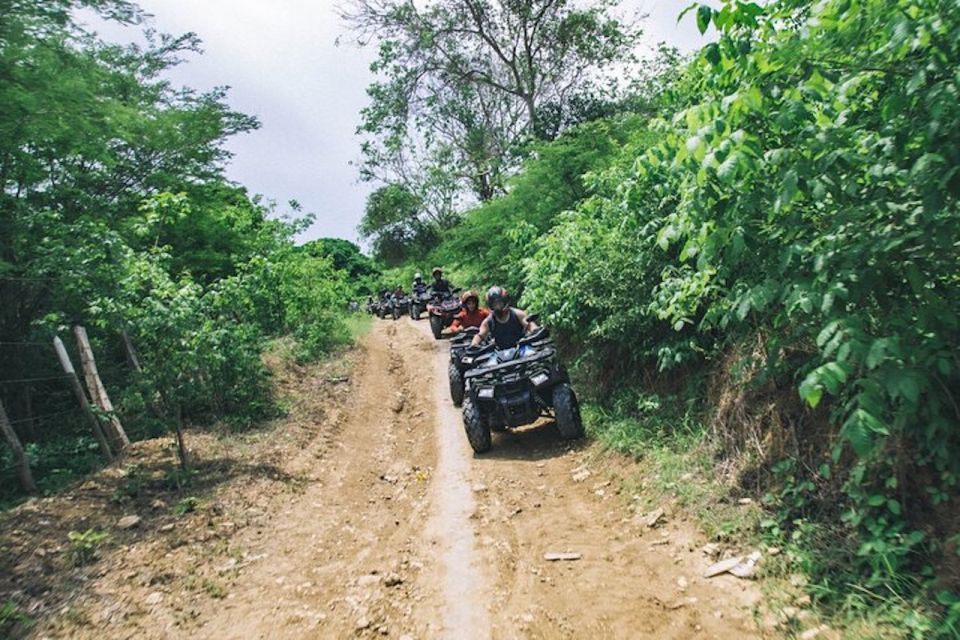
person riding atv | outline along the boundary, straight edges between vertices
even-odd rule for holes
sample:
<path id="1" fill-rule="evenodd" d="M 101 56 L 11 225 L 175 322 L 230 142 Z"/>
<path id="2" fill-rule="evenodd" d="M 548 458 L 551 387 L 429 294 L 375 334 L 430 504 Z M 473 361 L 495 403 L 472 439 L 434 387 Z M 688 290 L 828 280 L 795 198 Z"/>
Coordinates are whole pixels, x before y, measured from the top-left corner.
<path id="1" fill-rule="evenodd" d="M 431 288 L 434 294 L 444 293 L 448 294 L 452 292 L 452 287 L 449 281 L 443 278 L 443 270 L 439 267 L 435 267 L 432 271 L 432 275 L 434 279 L 433 283 L 431 284 Z"/>
<path id="2" fill-rule="evenodd" d="M 422 274 L 419 272 L 415 273 L 413 282 L 411 286 L 412 292 L 415 296 L 426 293 L 428 286 L 423 280 Z"/>
<path id="3" fill-rule="evenodd" d="M 480 330 L 471 342 L 471 347 L 477 347 L 489 336 L 493 338 L 497 350 L 511 349 L 517 346 L 519 340 L 538 328 L 536 324 L 529 320 L 525 311 L 511 307 L 508 292 L 500 286 L 493 286 L 487 291 L 486 302 L 491 312 L 480 326 Z"/>
<path id="4" fill-rule="evenodd" d="M 479 306 L 479 295 L 470 289 L 461 295 L 461 303 L 463 307 L 454 319 L 450 327 L 451 334 L 457 334 L 467 328 L 474 327 L 480 327 L 485 319 L 489 316 L 489 312 Z"/>

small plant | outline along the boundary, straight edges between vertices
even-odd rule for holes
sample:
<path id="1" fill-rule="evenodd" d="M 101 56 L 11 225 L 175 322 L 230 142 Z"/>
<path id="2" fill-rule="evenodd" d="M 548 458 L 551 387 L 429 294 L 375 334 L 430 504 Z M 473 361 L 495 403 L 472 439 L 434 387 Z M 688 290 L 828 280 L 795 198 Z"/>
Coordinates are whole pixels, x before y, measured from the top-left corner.
<path id="1" fill-rule="evenodd" d="M 70 543 L 70 549 L 69 554 L 72 561 L 75 566 L 81 566 L 89 563 L 95 559 L 100 545 L 109 538 L 109 534 L 105 532 L 101 532 L 94 529 L 89 529 L 84 532 L 70 531 L 68 534 L 68 539 Z"/>
<path id="2" fill-rule="evenodd" d="M 23 612 L 13 600 L 9 599 L 0 604 L 0 636 L 5 637 L 12 637 L 12 631 L 18 626 L 22 628 L 31 626 L 34 622 L 33 618 Z"/>
<path id="3" fill-rule="evenodd" d="M 178 516 L 181 516 L 196 510 L 200 503 L 199 499 L 192 496 L 188 496 L 178 501 L 173 508 L 173 513 Z"/>
<path id="4" fill-rule="evenodd" d="M 210 596 L 217 599 L 223 599 L 226 595 L 226 591 L 224 587 L 215 581 L 210 579 L 204 579 L 201 584 L 202 589 Z"/>

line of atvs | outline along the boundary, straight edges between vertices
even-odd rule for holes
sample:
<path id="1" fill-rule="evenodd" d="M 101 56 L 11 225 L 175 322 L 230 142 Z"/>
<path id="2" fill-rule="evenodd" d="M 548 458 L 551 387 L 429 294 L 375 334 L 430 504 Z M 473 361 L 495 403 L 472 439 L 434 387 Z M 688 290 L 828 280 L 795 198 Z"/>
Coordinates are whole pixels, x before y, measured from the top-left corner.
<path id="1" fill-rule="evenodd" d="M 561 439 L 568 440 L 581 438 L 584 432 L 578 401 L 565 368 L 558 359 L 555 347 L 547 329 L 541 327 L 521 339 L 515 348 L 497 350 L 491 341 L 474 348 L 470 343 L 478 331 L 477 327 L 467 329 L 451 340 L 448 373 L 451 398 L 455 406 L 462 406 L 464 428 L 469 442 L 475 453 L 484 453 L 492 447 L 492 431 L 501 432 L 533 423 L 542 417 L 553 418 Z"/>
<path id="2" fill-rule="evenodd" d="M 461 290 L 456 289 L 451 292 L 435 292 L 428 290 L 421 292 L 415 292 L 411 295 L 402 295 L 388 294 L 381 296 L 379 300 L 370 299 L 367 304 L 367 311 L 383 319 L 390 317 L 395 320 L 408 314 L 412 320 L 419 320 L 424 312 L 428 313 L 431 328 L 434 338 L 439 340 L 444 329 L 450 326 L 461 309 L 461 303 L 456 294 Z"/>
<path id="3" fill-rule="evenodd" d="M 497 349 L 491 340 L 475 348 L 470 343 L 480 329 L 472 326 L 455 335 L 450 341 L 450 358 L 448 370 L 450 396 L 455 406 L 462 407 L 464 428 L 468 440 L 475 453 L 484 453 L 492 447 L 492 432 L 501 432 L 531 424 L 542 418 L 553 418 L 561 439 L 571 440 L 583 437 L 584 431 L 578 402 L 566 369 L 559 361 L 554 344 L 547 329 L 540 327 L 521 339 L 515 348 Z M 462 307 L 456 292 L 435 292 L 429 291 L 411 296 L 384 295 L 379 301 L 368 301 L 368 311 L 382 318 L 391 317 L 395 320 L 406 314 L 417 321 L 425 310 L 429 315 L 432 334 L 439 340 L 443 330 L 451 324 Z"/>

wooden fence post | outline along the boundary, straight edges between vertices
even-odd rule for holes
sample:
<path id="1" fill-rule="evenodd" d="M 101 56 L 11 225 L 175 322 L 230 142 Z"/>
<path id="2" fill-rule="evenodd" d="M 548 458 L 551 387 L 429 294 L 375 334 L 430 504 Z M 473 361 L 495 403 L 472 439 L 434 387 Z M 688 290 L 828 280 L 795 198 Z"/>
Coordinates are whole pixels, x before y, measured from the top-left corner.
<path id="1" fill-rule="evenodd" d="M 118 417 L 114 414 L 114 409 L 106 390 L 98 373 L 95 359 L 85 328 L 78 325 L 73 329 L 79 347 L 81 362 L 88 391 L 93 401 L 108 417 L 106 430 L 114 449 L 118 451 L 130 444 L 129 440 Z"/>
<path id="2" fill-rule="evenodd" d="M 1 401 L 0 403 L 0 431 L 13 452 L 14 460 L 20 483 L 25 492 L 30 493 L 36 493 L 37 487 L 34 481 L 30 467 L 21 443 L 9 420 Z"/>
<path id="3" fill-rule="evenodd" d="M 142 369 L 139 359 L 139 357 L 126 330 L 123 330 L 121 333 L 126 355 L 131 366 L 136 372 L 141 373 Z"/>
<path id="4" fill-rule="evenodd" d="M 106 438 L 99 422 L 91 409 L 87 399 L 65 347 L 59 336 L 54 336 L 53 343 L 61 366 L 68 377 L 73 391 L 91 426 L 102 453 L 108 462 L 112 462 L 113 456 Z"/>

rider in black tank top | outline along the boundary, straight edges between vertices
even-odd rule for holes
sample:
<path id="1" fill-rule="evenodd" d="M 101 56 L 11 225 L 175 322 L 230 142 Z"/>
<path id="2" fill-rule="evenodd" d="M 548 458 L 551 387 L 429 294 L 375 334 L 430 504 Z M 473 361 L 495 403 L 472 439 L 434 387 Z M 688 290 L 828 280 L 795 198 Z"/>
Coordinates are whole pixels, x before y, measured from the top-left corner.
<path id="1" fill-rule="evenodd" d="M 491 313 L 482 324 L 478 333 L 471 342 L 471 346 L 479 346 L 486 337 L 492 337 L 497 349 L 507 349 L 515 347 L 521 338 L 529 332 L 537 328 L 535 324 L 527 319 L 526 313 L 519 309 L 510 308 L 508 293 L 502 287 L 494 286 L 487 291 L 486 301 Z M 497 316 L 505 316 L 501 321 Z"/>
<path id="2" fill-rule="evenodd" d="M 489 326 L 489 330 L 494 340 L 497 349 L 509 349 L 517 346 L 520 339 L 524 336 L 526 332 L 515 311 L 507 308 L 508 317 L 506 321 L 502 322 L 496 318 L 497 313 L 492 313 L 485 321 Z"/>

